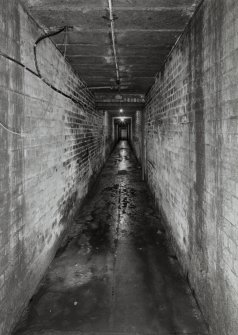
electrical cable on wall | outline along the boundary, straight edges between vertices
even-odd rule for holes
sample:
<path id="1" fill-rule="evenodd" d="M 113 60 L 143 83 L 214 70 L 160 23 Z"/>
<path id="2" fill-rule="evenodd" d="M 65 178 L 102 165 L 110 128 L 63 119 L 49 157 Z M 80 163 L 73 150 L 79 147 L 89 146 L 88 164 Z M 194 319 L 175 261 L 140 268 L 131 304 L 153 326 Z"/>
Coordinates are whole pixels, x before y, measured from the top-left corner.
<path id="1" fill-rule="evenodd" d="M 53 82 L 56 82 L 56 79 L 58 83 L 60 83 L 64 75 L 64 71 L 60 71 L 60 74 L 59 71 L 60 58 L 58 56 L 57 63 L 55 66 L 55 70 L 56 74 L 55 75 L 52 79 Z M 68 31 L 68 26 L 65 30 L 63 44 L 65 46 L 64 48 L 64 52 L 63 56 L 65 61 L 66 61 L 67 43 Z M 51 93 L 50 92 L 50 97 L 48 100 L 47 106 L 44 110 L 44 116 L 47 113 L 50 105 L 53 104 L 53 99 L 52 101 L 55 92 L 53 89 Z"/>
<path id="2" fill-rule="evenodd" d="M 39 43 L 45 39 L 59 34 L 64 31 L 66 32 L 66 37 L 67 35 L 68 29 L 72 27 L 65 26 L 56 31 L 50 32 L 39 37 L 36 41 L 34 45 L 34 59 L 36 70 L 36 72 L 19 61 L 9 56 L 5 53 L 0 51 L 0 56 L 1 56 L 10 61 L 17 64 L 35 76 L 40 79 L 49 87 L 53 90 L 65 97 L 69 99 L 76 104 L 78 104 L 83 107 L 85 107 L 85 103 L 84 103 L 76 98 L 73 97 L 52 85 L 48 80 L 43 77 L 40 70 L 37 58 L 37 47 Z M 27 135 L 17 131 L 13 130 L 9 127 L 4 124 L 5 123 L 0 122 L 0 126 L 4 129 L 10 133 L 24 137 L 28 136 Z M 85 86 L 78 88 L 78 90 L 84 90 L 95 89 L 108 88 L 112 89 L 114 88 L 110 86 L 100 87 L 89 87 Z M 66 44 L 65 42 L 64 55 L 64 59 L 66 56 Z"/>
<path id="3" fill-rule="evenodd" d="M 17 60 L 9 56 L 5 53 L 1 51 L 0 52 L 0 56 L 1 56 L 17 64 L 25 69 L 34 75 L 38 77 L 39 77 L 37 73 L 28 67 L 24 65 L 24 64 Z"/>
<path id="4" fill-rule="evenodd" d="M 34 45 L 34 58 L 36 70 L 39 78 L 47 85 L 52 89 L 58 93 L 69 99 L 75 103 L 80 105 L 81 106 L 82 106 L 86 105 L 79 100 L 69 95 L 48 82 L 48 80 L 43 77 L 40 71 L 37 56 L 37 47 L 39 43 L 45 39 L 59 34 L 64 31 L 68 32 L 67 31 L 69 27 L 66 26 L 56 31 L 45 34 L 39 37 L 36 41 Z M 79 89 L 88 89 L 88 87 L 86 86 L 82 88 Z"/>
<path id="5" fill-rule="evenodd" d="M 51 84 L 45 79 L 42 76 L 38 65 L 37 58 L 37 46 L 41 41 L 45 39 L 56 35 L 62 32 L 62 31 L 66 31 L 67 34 L 67 31 L 68 27 L 64 27 L 60 29 L 60 30 L 46 34 L 38 38 L 34 45 L 34 58 L 35 62 L 36 72 L 19 61 L 12 57 L 1 51 L 0 52 L 0 56 L 16 64 L 17 64 L 35 76 L 42 80 L 45 84 L 58 93 L 69 99 L 75 103 L 84 106 L 84 103 L 77 99 L 72 97 L 69 95 L 58 89 Z M 17 135 L 22 137 L 26 137 L 27 135 L 21 132 L 17 131 L 14 130 L 4 124 L 4 123 L 0 121 L 0 125 L 3 129 L 12 134 Z M 79 88 L 82 89 L 88 89 L 87 85 L 86 87 Z"/>
<path id="6" fill-rule="evenodd" d="M 10 133 L 16 135 L 23 137 L 26 137 L 27 135 L 23 133 L 17 132 L 4 125 L 1 121 L 0 123 L 0 126 L 5 130 Z"/>
<path id="7" fill-rule="evenodd" d="M 66 28 L 68 27 L 64 27 L 56 31 L 49 33 L 43 35 L 39 37 L 36 41 L 34 45 L 34 60 L 37 73 L 40 78 L 44 80 L 44 77 L 43 79 L 39 68 L 37 56 L 37 45 L 42 41 L 47 38 L 49 38 L 59 34 L 64 31 L 66 32 L 67 31 Z"/>

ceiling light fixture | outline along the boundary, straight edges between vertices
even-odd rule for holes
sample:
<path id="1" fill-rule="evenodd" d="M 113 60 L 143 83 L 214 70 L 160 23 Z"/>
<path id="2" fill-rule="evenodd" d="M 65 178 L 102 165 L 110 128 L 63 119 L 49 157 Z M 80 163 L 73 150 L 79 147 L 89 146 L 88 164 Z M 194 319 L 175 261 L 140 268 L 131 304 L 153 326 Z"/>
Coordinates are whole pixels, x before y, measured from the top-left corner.
<path id="1" fill-rule="evenodd" d="M 121 107 L 119 111 L 120 113 L 124 113 L 122 112 L 124 111 Z"/>

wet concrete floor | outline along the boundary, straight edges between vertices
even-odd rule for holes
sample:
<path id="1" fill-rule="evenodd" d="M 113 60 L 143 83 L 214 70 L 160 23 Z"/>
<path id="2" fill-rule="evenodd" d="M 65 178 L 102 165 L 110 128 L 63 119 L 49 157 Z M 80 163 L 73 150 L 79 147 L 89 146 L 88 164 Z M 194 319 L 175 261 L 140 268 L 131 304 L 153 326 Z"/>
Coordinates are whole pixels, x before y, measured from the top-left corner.
<path id="1" fill-rule="evenodd" d="M 146 185 L 141 179 L 141 170 L 127 142 L 121 141 L 111 155 L 87 200 L 76 216 L 66 243 L 59 250 L 37 292 L 13 335 L 72 335 L 101 334 L 162 335 L 189 334 L 198 335 L 207 334 L 206 328 L 186 281 L 182 278 L 177 260 L 167 246 L 166 237 L 159 214 L 154 210 L 153 202 Z"/>

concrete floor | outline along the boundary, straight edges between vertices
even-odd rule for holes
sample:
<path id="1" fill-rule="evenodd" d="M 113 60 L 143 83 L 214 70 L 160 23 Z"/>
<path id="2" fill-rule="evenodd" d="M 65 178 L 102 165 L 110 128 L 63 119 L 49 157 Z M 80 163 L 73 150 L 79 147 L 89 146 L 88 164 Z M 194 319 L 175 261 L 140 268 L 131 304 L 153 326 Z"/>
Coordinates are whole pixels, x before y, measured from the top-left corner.
<path id="1" fill-rule="evenodd" d="M 166 237 L 158 215 L 153 208 L 153 202 L 145 183 L 141 181 L 141 170 L 131 150 L 126 142 L 122 141 L 118 145 L 107 162 L 95 186 L 84 205 L 76 216 L 67 241 L 58 252 L 45 277 L 40 286 L 39 290 L 33 298 L 14 335 L 34 335 L 38 334 L 45 335 L 114 334 L 161 335 L 190 334 L 197 335 L 208 334 L 205 325 L 187 284 L 180 274 L 178 262 L 166 245 Z"/>

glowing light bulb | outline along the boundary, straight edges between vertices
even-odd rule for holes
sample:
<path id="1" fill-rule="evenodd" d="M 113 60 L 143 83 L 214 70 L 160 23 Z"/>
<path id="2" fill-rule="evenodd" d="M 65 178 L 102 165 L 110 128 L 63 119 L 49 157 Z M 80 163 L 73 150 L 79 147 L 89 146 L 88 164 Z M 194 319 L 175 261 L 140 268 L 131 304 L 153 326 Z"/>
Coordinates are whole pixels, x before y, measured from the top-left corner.
<path id="1" fill-rule="evenodd" d="M 122 108 L 118 111 L 121 113 L 123 113 L 123 109 Z"/>

